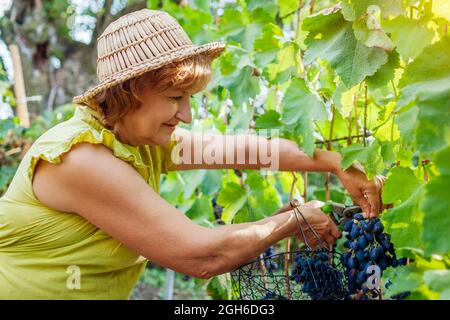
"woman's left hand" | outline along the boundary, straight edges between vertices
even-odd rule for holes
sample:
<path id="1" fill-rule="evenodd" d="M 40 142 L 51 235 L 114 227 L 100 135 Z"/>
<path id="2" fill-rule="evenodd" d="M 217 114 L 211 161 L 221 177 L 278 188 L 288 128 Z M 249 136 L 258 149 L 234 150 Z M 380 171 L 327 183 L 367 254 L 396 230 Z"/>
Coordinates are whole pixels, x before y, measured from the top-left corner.
<path id="1" fill-rule="evenodd" d="M 345 189 L 350 193 L 354 202 L 360 206 L 364 214 L 364 218 L 375 217 L 382 211 L 381 191 L 384 183 L 384 176 L 377 176 L 372 180 L 368 180 L 364 170 L 356 164 L 354 164 L 345 170 L 341 170 L 337 175 Z"/>

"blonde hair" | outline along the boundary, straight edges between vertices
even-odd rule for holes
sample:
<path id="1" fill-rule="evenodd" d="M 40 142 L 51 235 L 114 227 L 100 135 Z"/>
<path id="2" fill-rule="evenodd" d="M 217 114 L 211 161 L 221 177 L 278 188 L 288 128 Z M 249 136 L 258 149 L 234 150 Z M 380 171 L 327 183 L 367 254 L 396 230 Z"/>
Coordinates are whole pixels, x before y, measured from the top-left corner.
<path id="1" fill-rule="evenodd" d="M 142 104 L 141 94 L 143 89 L 150 88 L 157 92 L 161 92 L 171 87 L 192 93 L 191 94 L 204 90 L 212 78 L 211 63 L 211 59 L 203 55 L 195 55 L 195 56 L 179 61 L 168 64 L 158 69 L 150 71 L 138 77 L 133 78 L 105 90 L 95 96 L 88 102 L 84 104 L 98 112 L 101 117 L 100 121 L 109 129 L 113 128 L 115 123 L 128 112 L 132 112 L 140 108 Z"/>

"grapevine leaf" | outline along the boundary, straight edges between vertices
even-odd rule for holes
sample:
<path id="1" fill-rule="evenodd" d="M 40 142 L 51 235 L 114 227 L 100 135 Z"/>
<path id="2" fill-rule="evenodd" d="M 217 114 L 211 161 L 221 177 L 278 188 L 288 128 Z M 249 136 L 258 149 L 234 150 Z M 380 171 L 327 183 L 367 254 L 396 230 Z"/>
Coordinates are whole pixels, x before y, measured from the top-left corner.
<path id="1" fill-rule="evenodd" d="M 282 101 L 283 112 L 282 117 L 282 121 L 288 126 L 294 128 L 300 119 L 323 120 L 327 118 L 327 114 L 325 109 L 325 105 L 320 101 L 318 97 L 310 92 L 306 85 L 305 81 L 301 79 L 293 79 L 290 85 L 286 91 Z"/>
<path id="2" fill-rule="evenodd" d="M 399 67 L 399 53 L 395 50 L 389 54 L 388 58 L 388 62 L 380 67 L 375 74 L 366 78 L 366 82 L 371 90 L 379 88 L 385 85 L 394 78 L 395 74 L 395 69 Z"/>
<path id="3" fill-rule="evenodd" d="M 218 204 L 224 207 L 222 214 L 222 218 L 227 224 L 231 223 L 236 213 L 243 207 L 247 200 L 248 195 L 245 189 L 244 189 L 236 183 L 232 182 L 228 182 L 225 186 L 220 192 L 217 199 Z"/>
<path id="4" fill-rule="evenodd" d="M 183 179 L 186 183 L 187 184 L 183 187 L 184 193 L 184 199 L 186 199 L 190 198 L 195 191 L 202 183 L 204 179 L 206 172 L 206 170 L 189 170 L 191 171 L 187 171 L 181 172 Z"/>
<path id="5" fill-rule="evenodd" d="M 439 151 L 449 143 L 450 138 L 450 57 L 447 53 L 450 52 L 450 37 L 448 36 L 440 41 L 424 49 L 422 53 L 411 63 L 407 67 L 400 81 L 401 95 L 399 102 L 399 107 L 415 103 L 417 106 L 417 123 L 416 131 L 414 135 L 419 151 L 426 154 Z M 415 125 L 404 122 L 403 128 L 405 125 L 411 129 Z M 416 111 L 410 111 L 411 115 Z M 408 121 L 414 120 L 412 119 L 405 119 Z M 399 124 L 401 132 L 402 126 Z"/>
<path id="6" fill-rule="evenodd" d="M 210 225 L 209 221 L 214 221 L 215 219 L 212 206 L 211 207 L 211 202 L 209 197 L 201 197 L 197 198 L 191 208 L 186 212 L 186 216 L 195 222 L 201 225 L 208 226 Z"/>
<path id="7" fill-rule="evenodd" d="M 226 274 L 219 275 L 212 278 L 209 282 L 206 289 L 209 296 L 214 300 L 230 300 L 232 295 L 231 288 L 231 279 L 229 273 L 224 273 Z"/>
<path id="8" fill-rule="evenodd" d="M 275 211 L 281 206 L 280 198 L 277 191 L 274 186 L 274 180 L 270 183 L 263 178 L 257 171 L 249 172 L 246 182 L 248 183 L 250 189 L 249 204 L 248 208 L 249 212 L 252 216 L 252 221 L 263 218 L 264 217 L 270 215 Z M 270 177 L 265 178 L 269 179 Z"/>
<path id="9" fill-rule="evenodd" d="M 395 204 L 407 200 L 411 195 L 419 186 L 421 184 L 410 168 L 400 167 L 394 167 L 390 172 L 386 181 L 385 185 L 383 189 L 382 197 L 383 203 L 390 204 Z"/>
<path id="10" fill-rule="evenodd" d="M 450 270 L 430 270 L 424 272 L 424 281 L 431 290 L 437 292 L 442 292 L 446 290 L 450 287 Z"/>
<path id="11" fill-rule="evenodd" d="M 392 295 L 394 295 L 409 291 L 412 292 L 422 285 L 422 276 L 416 269 L 414 265 L 407 265 L 409 266 L 394 269 L 390 268 L 383 272 L 383 283 L 387 283 L 386 282 L 388 278 L 392 283 L 388 288 L 384 290 L 384 296 L 391 298 Z"/>
<path id="12" fill-rule="evenodd" d="M 361 163 L 364 167 L 368 177 L 371 178 L 380 172 L 384 167 L 383 161 L 381 155 L 381 150 L 380 145 L 378 141 L 374 141 L 370 146 L 366 147 L 360 144 L 354 144 L 350 146 L 343 149 L 342 150 L 343 159 L 341 163 L 342 169 L 347 169 L 352 163 L 357 162 Z"/>
<path id="13" fill-rule="evenodd" d="M 392 0 L 388 1 L 382 0 L 342 0 L 342 10 L 344 15 L 347 20 L 352 21 L 358 19 L 363 15 L 367 13 L 369 9 L 377 8 L 380 13 L 383 17 L 395 16 L 405 14 L 405 6 L 402 0 Z"/>
<path id="14" fill-rule="evenodd" d="M 395 120 L 396 124 L 397 124 L 403 140 L 407 143 L 411 143 L 415 142 L 415 134 L 417 126 L 417 117 L 420 109 L 416 106 L 414 106 L 403 112 L 398 115 Z"/>
<path id="15" fill-rule="evenodd" d="M 246 66 L 238 70 L 231 75 L 222 79 L 222 84 L 227 87 L 230 92 L 231 98 L 235 105 L 239 107 L 250 98 L 254 98 L 259 92 L 260 88 L 259 83 L 259 79 L 252 75 L 253 68 L 249 66 Z"/>
<path id="16" fill-rule="evenodd" d="M 390 52 L 394 49 L 395 45 L 382 29 L 377 26 L 370 26 L 370 25 L 367 19 L 360 19 L 354 22 L 353 25 L 354 32 L 356 39 L 368 47 L 371 48 L 375 47 L 380 48 L 388 52 Z"/>
<path id="17" fill-rule="evenodd" d="M 220 188 L 221 180 L 223 172 L 219 170 L 206 170 L 206 172 L 203 180 L 201 184 L 200 183 L 200 188 L 203 194 L 207 195 L 211 195 L 217 192 Z"/>
<path id="18" fill-rule="evenodd" d="M 450 2 L 447 0 L 433 0 L 432 5 L 432 12 L 433 12 L 435 16 L 444 18 L 448 21 L 450 21 Z"/>
<path id="19" fill-rule="evenodd" d="M 280 16 L 283 17 L 293 12 L 298 8 L 299 2 L 298 0 L 285 0 L 281 1 L 278 1 L 279 6 L 280 10 Z M 254 0 L 259 2 L 261 2 L 258 0 Z"/>
<path id="20" fill-rule="evenodd" d="M 267 64 L 272 62 L 278 55 L 279 51 L 282 47 L 281 41 L 276 37 L 282 37 L 283 34 L 281 29 L 276 25 L 271 23 L 263 27 L 262 32 L 262 37 L 255 40 L 254 46 L 255 56 L 255 62 L 258 66 L 263 67 Z"/>
<path id="21" fill-rule="evenodd" d="M 385 31 L 390 33 L 392 39 L 397 47 L 397 49 L 401 56 L 406 60 L 410 58 L 415 58 L 426 46 L 430 44 L 434 36 L 434 31 L 427 27 L 427 21 L 419 21 L 408 18 L 404 16 L 399 16 L 394 19 L 389 21 L 385 20 L 383 22 L 383 28 Z M 420 38 L 420 42 L 416 40 Z"/>
<path id="22" fill-rule="evenodd" d="M 260 9 L 271 15 L 273 19 L 277 13 L 278 9 L 277 3 L 273 0 L 267 0 L 263 2 L 259 0 L 248 0 L 247 3 L 247 8 L 249 11 L 253 11 L 256 9 Z"/>
<path id="23" fill-rule="evenodd" d="M 281 116 L 279 113 L 274 110 L 269 110 L 269 111 L 259 117 L 256 121 L 255 128 L 258 129 L 280 128 L 283 124 L 280 120 Z"/>
<path id="24" fill-rule="evenodd" d="M 427 183 L 426 188 L 426 196 L 422 204 L 423 210 L 425 214 L 424 223 L 424 231 L 425 249 L 428 254 L 436 253 L 443 254 L 450 252 L 450 235 L 448 231 L 450 228 L 450 199 L 448 196 L 448 190 L 450 190 L 450 166 L 448 161 L 450 154 L 450 148 L 448 148 L 436 155 L 436 163 L 441 173 L 441 175 Z"/>
<path id="25" fill-rule="evenodd" d="M 275 63 L 271 63 L 266 66 L 263 70 L 263 75 L 268 79 L 270 84 L 282 84 L 290 79 L 291 76 L 297 75 L 296 64 L 296 57 L 299 50 L 298 45 L 294 43 L 290 42 L 285 44 L 283 48 L 278 52 L 277 58 Z"/>
<path id="26" fill-rule="evenodd" d="M 228 38 L 238 43 L 245 49 L 250 52 L 253 51 L 253 47 L 254 45 L 255 39 L 259 37 L 261 33 L 261 25 L 258 23 L 253 23 L 246 25 L 244 31 L 230 37 Z"/>
<path id="27" fill-rule="evenodd" d="M 356 40 L 351 24 L 344 20 L 340 12 L 327 15 L 318 15 L 310 17 L 304 20 L 303 24 L 303 28 L 310 32 L 305 42 L 308 46 L 304 59 L 305 63 L 309 64 L 318 57 L 329 61 L 331 66 L 341 78 L 344 83 L 347 87 L 351 87 L 364 80 L 366 76 L 372 75 L 384 64 L 388 61 L 386 52 L 380 48 L 370 48 Z"/>
<path id="28" fill-rule="evenodd" d="M 391 238 L 399 255 L 402 254 L 407 254 L 408 251 L 416 251 L 423 247 L 422 239 L 421 235 L 422 231 L 423 214 L 420 208 L 420 203 L 423 197 L 423 185 L 419 185 L 409 197 L 399 205 L 389 210 L 382 215 L 382 219 L 385 226 L 385 231 L 392 236 Z"/>

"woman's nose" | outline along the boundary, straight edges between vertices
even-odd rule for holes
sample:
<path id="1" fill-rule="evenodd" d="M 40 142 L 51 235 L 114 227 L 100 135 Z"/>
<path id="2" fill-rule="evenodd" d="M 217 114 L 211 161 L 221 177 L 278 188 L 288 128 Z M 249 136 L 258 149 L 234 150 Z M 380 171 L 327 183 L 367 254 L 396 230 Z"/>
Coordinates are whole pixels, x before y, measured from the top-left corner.
<path id="1" fill-rule="evenodd" d="M 179 104 L 179 110 L 177 114 L 177 118 L 181 121 L 187 124 L 190 124 L 192 121 L 192 116 L 191 109 L 189 101 L 184 102 L 183 100 L 183 102 Z"/>

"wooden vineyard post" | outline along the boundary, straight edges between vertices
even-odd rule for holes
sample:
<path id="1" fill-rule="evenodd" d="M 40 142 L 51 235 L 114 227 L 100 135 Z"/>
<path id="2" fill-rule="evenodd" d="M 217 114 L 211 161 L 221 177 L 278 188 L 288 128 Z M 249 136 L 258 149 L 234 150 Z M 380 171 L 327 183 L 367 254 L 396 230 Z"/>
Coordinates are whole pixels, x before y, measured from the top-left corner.
<path id="1" fill-rule="evenodd" d="M 13 64 L 14 78 L 14 91 L 16 99 L 17 105 L 17 113 L 20 120 L 20 124 L 24 127 L 28 128 L 30 124 L 29 116 L 26 99 L 26 95 L 24 82 L 23 77 L 22 67 L 19 50 L 17 44 L 10 44 L 9 47 L 11 54 Z"/>

